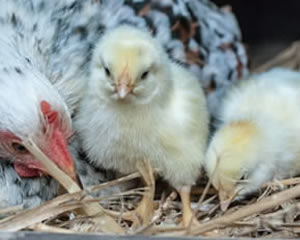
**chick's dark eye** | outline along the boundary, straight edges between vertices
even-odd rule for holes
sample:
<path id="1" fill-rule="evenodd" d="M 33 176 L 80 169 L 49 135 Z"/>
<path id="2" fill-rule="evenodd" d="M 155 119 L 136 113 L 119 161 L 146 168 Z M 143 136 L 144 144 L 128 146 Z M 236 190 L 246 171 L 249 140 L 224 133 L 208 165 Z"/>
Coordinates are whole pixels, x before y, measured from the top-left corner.
<path id="1" fill-rule="evenodd" d="M 19 154 L 27 154 L 28 152 L 28 151 L 25 146 L 19 143 L 15 142 L 13 143 L 11 144 L 13 145 L 11 145 L 14 151 Z"/>
<path id="2" fill-rule="evenodd" d="M 108 68 L 106 67 L 104 67 L 105 73 L 108 78 L 109 76 L 110 78 L 111 74 Z"/>
<path id="3" fill-rule="evenodd" d="M 146 71 L 141 75 L 141 79 L 144 80 L 146 79 L 149 73 L 149 71 Z"/>

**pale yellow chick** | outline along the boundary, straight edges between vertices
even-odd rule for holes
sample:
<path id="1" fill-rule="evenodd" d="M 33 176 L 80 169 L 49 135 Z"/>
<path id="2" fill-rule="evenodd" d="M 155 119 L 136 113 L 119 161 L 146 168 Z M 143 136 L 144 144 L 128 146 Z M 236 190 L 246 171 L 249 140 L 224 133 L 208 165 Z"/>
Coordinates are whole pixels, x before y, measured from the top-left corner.
<path id="1" fill-rule="evenodd" d="M 273 179 L 280 179 L 300 174 L 300 73 L 285 69 L 278 68 L 262 74 L 255 75 L 230 91 L 224 103 L 220 116 L 222 123 L 210 142 L 206 157 L 205 163 L 208 174 L 211 179 L 214 186 L 218 190 L 222 208 L 226 209 L 229 203 L 234 199 L 239 199 L 247 194 L 256 191 L 264 183 Z"/>
<path id="2" fill-rule="evenodd" d="M 88 89 L 82 102 L 75 126 L 82 140 L 83 147 L 92 163 L 102 167 L 117 170 L 124 174 L 135 172 L 137 163 L 145 159 L 150 161 L 151 166 L 158 169 L 161 175 L 173 186 L 178 190 L 183 200 L 183 212 L 184 224 L 187 225 L 192 213 L 190 208 L 189 197 L 190 186 L 194 184 L 199 175 L 204 159 L 208 130 L 208 116 L 204 94 L 198 80 L 190 73 L 182 67 L 170 61 L 162 47 L 148 32 L 129 26 L 121 26 L 106 33 L 96 47 L 91 66 L 91 76 Z"/>

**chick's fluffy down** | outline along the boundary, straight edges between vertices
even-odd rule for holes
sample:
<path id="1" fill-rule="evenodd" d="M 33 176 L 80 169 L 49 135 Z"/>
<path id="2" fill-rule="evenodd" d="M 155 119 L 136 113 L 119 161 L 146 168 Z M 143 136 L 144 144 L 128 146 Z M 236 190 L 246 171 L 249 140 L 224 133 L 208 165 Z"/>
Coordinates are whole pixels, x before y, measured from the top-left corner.
<path id="1" fill-rule="evenodd" d="M 170 61 L 160 44 L 148 33 L 133 27 L 123 26 L 113 30 L 103 37 L 104 42 L 100 42 L 95 52 L 91 70 L 91 77 L 88 90 L 82 102 L 75 126 L 82 140 L 83 146 L 89 158 L 94 164 L 107 168 L 114 169 L 126 174 L 136 171 L 136 162 L 143 160 L 149 160 L 152 166 L 158 169 L 163 177 L 176 187 L 193 184 L 199 175 L 204 158 L 208 128 L 208 117 L 204 95 L 198 80 L 190 73 L 182 67 L 175 64 Z M 125 80 L 129 78 L 132 91 L 125 99 L 119 99 L 114 86 L 119 84 L 119 79 L 125 76 Z M 146 79 L 141 80 L 140 77 L 144 71 L 148 71 Z M 119 57 L 112 56 L 121 53 Z"/>
<path id="2" fill-rule="evenodd" d="M 300 145 L 300 112 L 299 108 L 300 100 L 300 73 L 285 69 L 278 68 L 265 73 L 252 76 L 230 91 L 224 103 L 220 116 L 222 123 L 210 142 L 206 157 L 205 163 L 208 174 L 212 179 L 213 185 L 218 189 L 221 200 L 237 195 L 238 198 L 243 196 L 258 189 L 260 185 L 275 178 L 278 179 L 289 177 L 300 173 L 300 163 L 299 159 Z"/>

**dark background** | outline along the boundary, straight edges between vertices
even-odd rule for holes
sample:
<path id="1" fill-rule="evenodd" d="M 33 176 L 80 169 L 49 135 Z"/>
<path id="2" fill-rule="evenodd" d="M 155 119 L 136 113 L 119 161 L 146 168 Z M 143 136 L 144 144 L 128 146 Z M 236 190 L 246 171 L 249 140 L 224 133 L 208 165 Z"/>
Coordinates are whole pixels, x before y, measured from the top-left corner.
<path id="1" fill-rule="evenodd" d="M 238 20 L 242 32 L 243 40 L 246 44 L 250 59 L 253 65 L 258 65 L 268 60 L 290 45 L 294 40 L 300 40 L 300 0 L 280 0 L 276 1 L 270 0 L 211 0 L 219 6 L 230 5 Z"/>

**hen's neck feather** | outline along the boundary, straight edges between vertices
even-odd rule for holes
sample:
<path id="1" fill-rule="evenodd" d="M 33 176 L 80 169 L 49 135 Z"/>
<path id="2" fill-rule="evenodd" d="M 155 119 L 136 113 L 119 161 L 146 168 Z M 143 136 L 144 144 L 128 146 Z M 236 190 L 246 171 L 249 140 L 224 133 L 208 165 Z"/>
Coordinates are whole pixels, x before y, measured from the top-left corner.
<path id="1" fill-rule="evenodd" d="M 44 55 L 44 50 L 47 49 L 47 41 L 43 42 L 38 39 L 39 34 L 33 35 L 32 30 L 26 25 L 21 20 L 23 16 L 26 23 L 30 23 L 26 17 L 25 13 L 13 4 L 8 4 L 7 8 L 1 8 L 2 2 L 0 2 L 0 25 L 1 29 L 0 40 L 0 90 L 0 112 L 1 116 L 0 121 L 0 131 L 6 131 L 11 132 L 21 137 L 29 135 L 29 136 L 39 128 L 41 124 L 41 119 L 40 104 L 42 100 L 48 101 L 57 111 L 66 112 L 66 107 L 63 100 L 47 78 L 44 73 L 46 68 L 47 60 Z M 47 35 L 43 37 L 47 40 Z"/>

